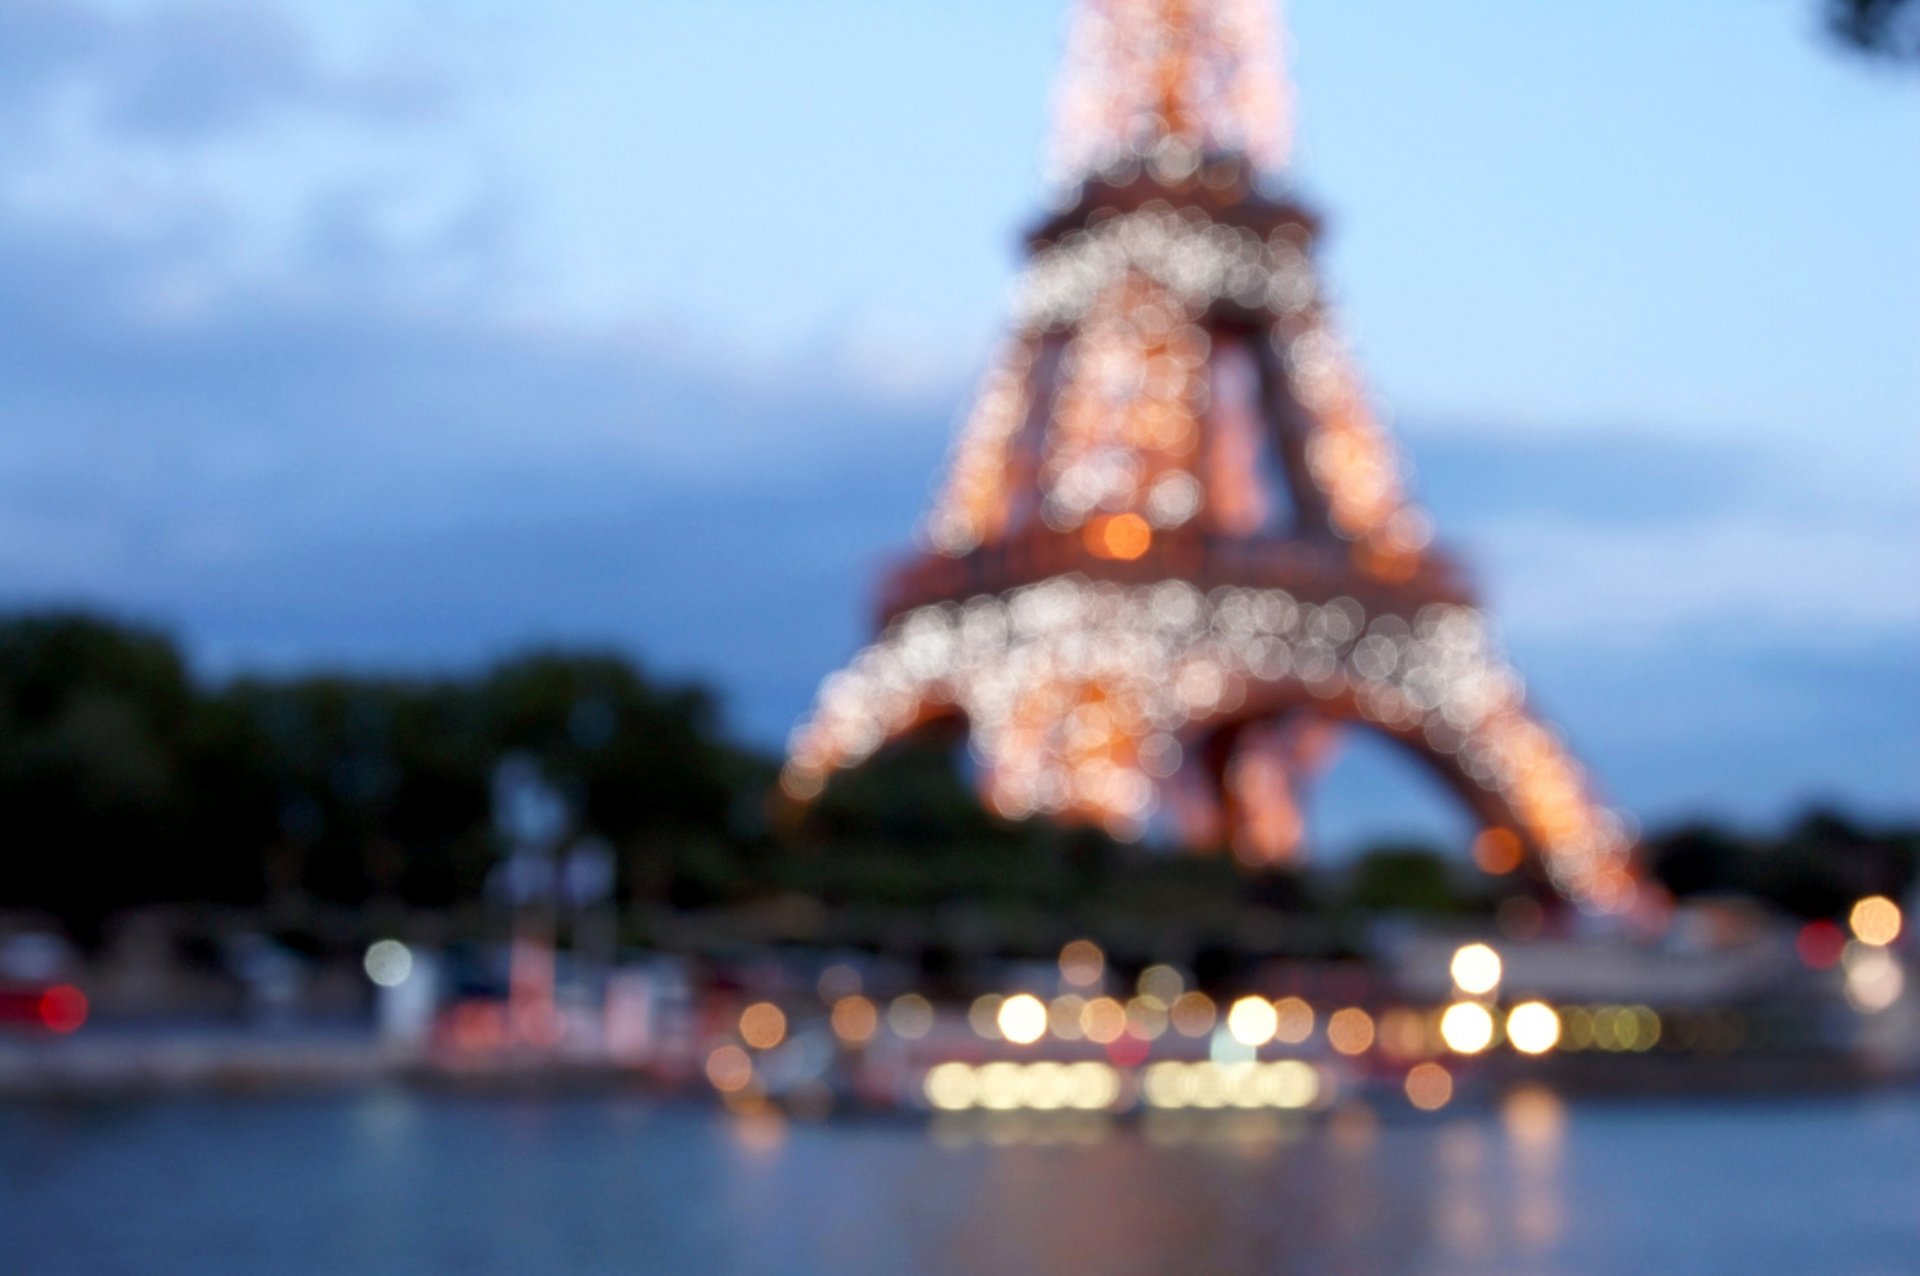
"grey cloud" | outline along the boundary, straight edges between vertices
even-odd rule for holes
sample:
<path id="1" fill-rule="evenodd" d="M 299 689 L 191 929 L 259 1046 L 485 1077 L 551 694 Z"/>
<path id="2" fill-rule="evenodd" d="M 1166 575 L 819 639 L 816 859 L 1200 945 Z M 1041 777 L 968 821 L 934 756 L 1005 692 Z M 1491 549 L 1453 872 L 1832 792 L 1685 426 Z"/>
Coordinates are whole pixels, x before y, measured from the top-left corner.
<path id="1" fill-rule="evenodd" d="M 0 7 L 0 107 L 29 108 L 60 85 L 84 84 L 97 104 L 96 123 L 112 135 L 171 144 L 187 144 L 262 123 L 281 111 L 311 111 L 378 124 L 424 121 L 445 103 L 448 82 L 424 62 L 398 58 L 379 66 L 341 68 L 325 64 L 307 33 L 287 12 L 266 0 L 168 0 L 132 13 L 72 0 L 10 0 Z"/>

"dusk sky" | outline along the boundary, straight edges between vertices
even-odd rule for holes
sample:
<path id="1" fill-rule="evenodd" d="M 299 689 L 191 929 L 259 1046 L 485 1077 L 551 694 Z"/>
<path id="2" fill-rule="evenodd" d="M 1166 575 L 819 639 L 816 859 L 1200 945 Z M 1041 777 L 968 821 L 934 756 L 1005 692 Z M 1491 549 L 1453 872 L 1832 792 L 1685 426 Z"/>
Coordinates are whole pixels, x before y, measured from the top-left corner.
<path id="1" fill-rule="evenodd" d="M 0 0 L 0 607 L 82 605 L 169 628 L 205 676 L 319 668 L 463 670 L 534 643 L 616 646 L 654 670 L 715 685 L 738 734 L 773 747 L 866 634 L 873 570 L 907 544 L 1003 310 L 1018 229 L 1041 207 L 1040 152 L 1065 0 L 244 0 Z M 1378 398 L 1397 425 L 1442 536 L 1474 561 L 1514 659 L 1611 798 L 1654 825 L 1697 814 L 1765 824 L 1822 797 L 1874 816 L 1920 816 L 1920 116 L 1913 77 L 1851 57 L 1820 35 L 1813 0 L 1668 0 L 1606 5 L 1493 0 L 1296 0 L 1290 10 L 1298 116 L 1295 182 L 1329 217 L 1321 264 Z M 1356 743 L 1316 809 L 1331 842 L 1459 826 L 1413 768 Z"/>

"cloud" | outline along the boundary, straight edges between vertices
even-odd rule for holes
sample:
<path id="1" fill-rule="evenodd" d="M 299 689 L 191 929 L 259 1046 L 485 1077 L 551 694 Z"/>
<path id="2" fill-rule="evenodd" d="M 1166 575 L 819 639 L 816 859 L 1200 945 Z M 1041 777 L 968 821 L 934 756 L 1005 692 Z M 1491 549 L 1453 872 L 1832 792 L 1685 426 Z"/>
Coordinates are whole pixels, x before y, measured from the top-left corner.
<path id="1" fill-rule="evenodd" d="M 1920 567 L 1920 515 L 1839 517 L 1821 524 L 1759 511 L 1737 511 L 1710 519 L 1595 525 L 1550 518 L 1482 520 L 1476 538 L 1493 549 L 1488 565 L 1500 618 L 1514 631 L 1579 643 L 1584 648 L 1677 645 L 1701 640 L 1747 647 L 1758 641 L 1826 648 L 1865 645 L 1895 636 L 1920 637 L 1920 595 L 1910 585 Z"/>
<path id="2" fill-rule="evenodd" d="M 13 0 L 0 10 L 0 105 L 43 110 L 65 90 L 83 101 L 89 125 L 123 137 L 179 145 L 262 124 L 278 112 L 308 110 L 384 123 L 422 119 L 444 98 L 445 84 L 420 63 L 395 58 L 380 66 L 336 67 L 324 60 L 306 30 L 284 9 L 265 0 L 172 0 L 127 11 L 77 0 Z"/>

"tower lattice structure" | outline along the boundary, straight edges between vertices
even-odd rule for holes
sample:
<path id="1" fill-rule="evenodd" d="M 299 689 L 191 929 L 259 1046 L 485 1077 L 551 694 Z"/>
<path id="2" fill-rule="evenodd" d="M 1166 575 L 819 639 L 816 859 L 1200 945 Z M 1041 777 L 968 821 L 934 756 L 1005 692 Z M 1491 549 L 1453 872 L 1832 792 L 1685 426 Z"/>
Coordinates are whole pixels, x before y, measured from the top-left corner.
<path id="1" fill-rule="evenodd" d="M 1622 908 L 1631 896 L 1630 841 L 1619 817 L 1596 802 L 1582 767 L 1533 710 L 1479 610 L 1471 583 L 1409 493 L 1399 448 L 1374 412 L 1311 263 L 1317 220 L 1278 180 L 1288 149 L 1287 96 L 1270 0 L 1082 0 L 1070 36 L 1048 164 L 1063 209 L 1030 232 L 1007 335 L 984 375 L 917 553 L 890 570 L 880 588 L 880 637 L 824 683 L 812 716 L 795 731 L 781 783 L 802 800 L 891 740 L 947 717 L 968 723 L 987 803 L 1009 818 L 1043 814 L 1136 836 L 1160 810 L 1188 843 L 1226 845 L 1252 864 L 1288 858 L 1301 840 L 1300 792 L 1342 729 L 1378 731 L 1424 761 L 1479 819 L 1497 860 L 1530 855 L 1562 893 L 1591 907 Z"/>

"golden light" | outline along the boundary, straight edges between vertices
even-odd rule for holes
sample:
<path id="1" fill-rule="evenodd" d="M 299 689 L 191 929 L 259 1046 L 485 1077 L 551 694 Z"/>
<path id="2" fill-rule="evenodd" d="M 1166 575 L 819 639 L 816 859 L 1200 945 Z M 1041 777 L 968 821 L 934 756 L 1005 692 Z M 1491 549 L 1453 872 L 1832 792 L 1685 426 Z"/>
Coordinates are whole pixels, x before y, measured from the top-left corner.
<path id="1" fill-rule="evenodd" d="M 1487 1009 L 1476 1003 L 1462 1002 L 1451 1005 L 1442 1016 L 1440 1023 L 1441 1036 L 1449 1048 L 1459 1054 L 1475 1054 L 1485 1050 L 1491 1044 L 1494 1033 L 1494 1021 Z"/>
<path id="2" fill-rule="evenodd" d="M 1205 1037 L 1212 1029 L 1218 1017 L 1214 1002 L 1205 994 L 1194 990 L 1180 995 L 1171 1005 L 1171 1019 L 1175 1031 L 1181 1035 L 1192 1038 Z"/>
<path id="3" fill-rule="evenodd" d="M 1514 1006 L 1507 1016 L 1506 1034 L 1516 1050 L 1528 1055 L 1541 1055 L 1551 1050 L 1558 1044 L 1561 1034 L 1560 1016 L 1547 1004 L 1537 1001 L 1529 1001 Z"/>
<path id="4" fill-rule="evenodd" d="M 1496 827 L 1483 830 L 1473 841 L 1472 854 L 1475 865 L 1490 875 L 1504 875 L 1515 871 L 1521 866 L 1523 855 L 1521 843 L 1517 835 L 1508 829 Z"/>
<path id="5" fill-rule="evenodd" d="M 735 1045 L 724 1045 L 713 1051 L 706 1060 L 705 1073 L 711 1084 L 725 1095 L 740 1092 L 751 1082 L 753 1075 L 752 1063 L 745 1051 Z"/>
<path id="6" fill-rule="evenodd" d="M 1227 1030 L 1235 1041 L 1245 1046 L 1258 1048 L 1274 1039 L 1278 1018 L 1273 1004 L 1261 997 L 1247 996 L 1236 1000 L 1230 1007 L 1227 1018 Z"/>
<path id="7" fill-rule="evenodd" d="M 915 993 L 907 993 L 895 998 L 888 1007 L 887 1020 L 889 1028 L 899 1037 L 910 1040 L 916 1040 L 925 1036 L 931 1031 L 934 1021 L 934 1011 L 930 1002 L 924 997 Z"/>
<path id="8" fill-rule="evenodd" d="M 1019 1064 L 1008 1061 L 995 1061 L 980 1067 L 975 1074 L 979 1092 L 978 1102 L 991 1110 L 1004 1111 L 1020 1107 L 1024 1104 L 1026 1089 L 1024 1068 Z"/>
<path id="9" fill-rule="evenodd" d="M 748 1046 L 763 1050 L 772 1049 L 784 1040 L 787 1030 L 787 1019 L 779 1007 L 769 1002 L 759 1002 L 744 1008 L 739 1019 L 739 1034 Z"/>
<path id="10" fill-rule="evenodd" d="M 1089 940 L 1080 939 L 1069 942 L 1062 948 L 1058 961 L 1062 978 L 1068 983 L 1078 987 L 1087 987 L 1098 983 L 1103 975 L 1105 967 L 1104 953 L 1098 945 Z"/>
<path id="11" fill-rule="evenodd" d="M 1280 999 L 1274 1003 L 1276 1017 L 1275 1040 L 1285 1044 L 1300 1044 L 1310 1036 L 1314 1026 L 1315 1015 L 1311 1006 L 1299 997 L 1289 996 Z"/>
<path id="12" fill-rule="evenodd" d="M 928 1071 L 923 1084 L 924 1095 L 934 1107 L 946 1111 L 964 1110 L 974 1105 L 978 1096 L 978 1087 L 974 1071 L 967 1063 L 950 1062 L 938 1065 Z"/>
<path id="13" fill-rule="evenodd" d="M 837 1037 L 849 1044 L 860 1044 L 870 1039 L 877 1030 L 879 1019 L 878 1010 L 871 1000 L 861 994 L 843 997 L 834 1003 L 830 1019 L 832 1029 Z"/>
<path id="14" fill-rule="evenodd" d="M 1030 1045 L 1040 1040 L 1046 1034 L 1049 1014 L 1047 1005 L 1031 994 L 1021 993 L 1005 999 L 999 1006 L 996 1017 L 996 1025 L 1004 1039 L 1019 1045 Z"/>
<path id="15" fill-rule="evenodd" d="M 1069 1105 L 1080 1110 L 1097 1110 L 1106 1108 L 1118 1099 L 1120 1092 L 1119 1074 L 1109 1065 L 1096 1061 L 1080 1061 L 1066 1066 Z"/>
<path id="16" fill-rule="evenodd" d="M 1903 923 L 1902 913 L 1898 905 L 1885 896 L 1874 895 L 1861 899 L 1852 908 L 1849 919 L 1850 929 L 1861 943 L 1876 947 L 1883 947 L 1891 944 L 1900 934 Z"/>
<path id="17" fill-rule="evenodd" d="M 1291 1109 L 1308 1107 L 1318 1097 L 1320 1089 L 1319 1073 L 1309 1064 L 1296 1060 L 1282 1060 L 1265 1065 L 1263 1091 L 1274 1106 Z"/>
<path id="18" fill-rule="evenodd" d="M 1498 987 L 1503 973 L 1502 959 L 1495 950 L 1482 942 L 1461 946 L 1454 954 L 1450 964 L 1450 973 L 1454 983 L 1461 991 L 1473 995 L 1488 994 Z"/>
<path id="19" fill-rule="evenodd" d="M 1145 519 L 1134 513 L 1128 512 L 1095 519 L 1087 524 L 1083 536 L 1087 549 L 1096 556 L 1113 560 L 1130 561 L 1141 557 L 1151 545 L 1152 529 Z"/>
<path id="20" fill-rule="evenodd" d="M 1087 1039 L 1099 1044 L 1109 1044 L 1118 1039 L 1126 1030 L 1127 1019 L 1124 1007 L 1112 998 L 1100 997 L 1087 1002 L 1082 1012 L 1082 1029 Z"/>
<path id="21" fill-rule="evenodd" d="M 1409 1071 L 1404 1084 L 1405 1092 L 1411 1104 L 1424 1111 L 1434 1111 L 1443 1107 L 1451 1100 L 1453 1093 L 1453 1080 L 1447 1070 L 1437 1063 L 1426 1062 L 1417 1065 Z"/>
<path id="22" fill-rule="evenodd" d="M 1069 1096 L 1066 1067 L 1058 1062 L 1043 1060 L 1027 1065 L 1024 1078 L 1024 1101 L 1027 1107 L 1042 1111 L 1055 1110 L 1067 1105 Z"/>
<path id="23" fill-rule="evenodd" d="M 1328 1019 L 1327 1034 L 1329 1044 L 1339 1053 L 1351 1056 L 1362 1054 L 1371 1047 L 1375 1034 L 1375 1025 L 1370 1015 L 1358 1007 L 1347 1007 L 1337 1011 Z"/>

